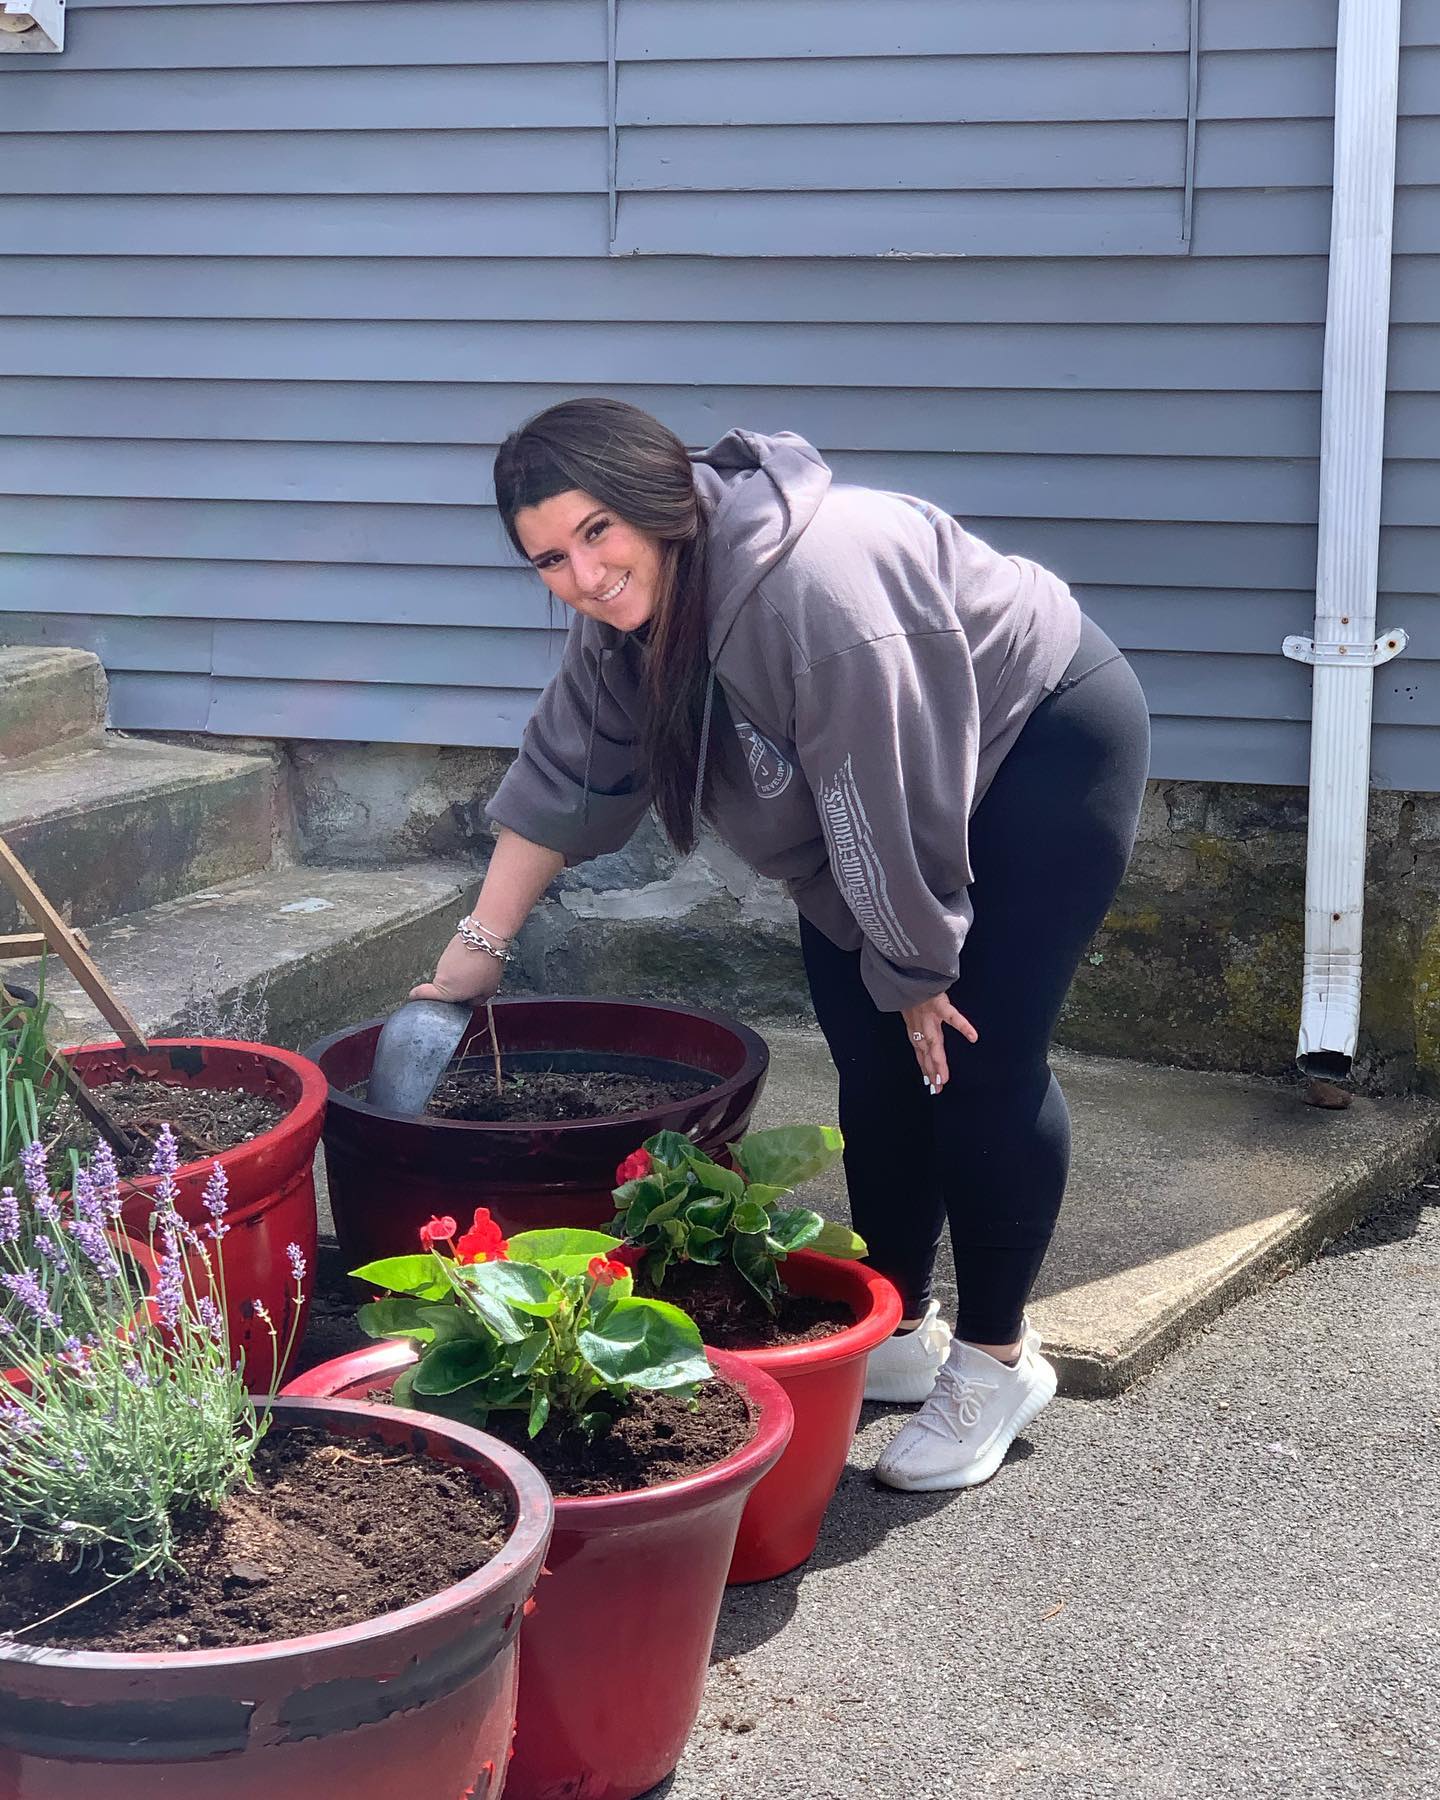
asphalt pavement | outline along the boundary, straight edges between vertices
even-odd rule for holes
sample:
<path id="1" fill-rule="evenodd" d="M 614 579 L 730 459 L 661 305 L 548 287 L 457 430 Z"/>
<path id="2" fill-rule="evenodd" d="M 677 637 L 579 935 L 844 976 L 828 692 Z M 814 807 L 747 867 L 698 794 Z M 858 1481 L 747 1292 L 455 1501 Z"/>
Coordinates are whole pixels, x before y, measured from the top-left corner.
<path id="1" fill-rule="evenodd" d="M 877 1487 L 869 1471 L 902 1412 L 868 1407 L 817 1554 L 802 1572 L 727 1596 L 701 1719 L 679 1771 L 654 1792 L 657 1800 L 938 1800 L 978 1794 L 1001 1800 L 1175 1799 L 1440 1795 L 1440 1173 L 1301 1268 L 1241 1302 L 1117 1398 L 1056 1400 L 987 1487 L 959 1496 L 898 1494 Z"/>

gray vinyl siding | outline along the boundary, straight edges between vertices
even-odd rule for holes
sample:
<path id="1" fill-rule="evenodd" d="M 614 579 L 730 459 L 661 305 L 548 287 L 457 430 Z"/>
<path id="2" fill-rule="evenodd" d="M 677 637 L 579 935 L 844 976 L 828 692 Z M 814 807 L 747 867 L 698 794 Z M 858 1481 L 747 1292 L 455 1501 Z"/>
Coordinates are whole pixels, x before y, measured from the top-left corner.
<path id="1" fill-rule="evenodd" d="M 998 544 L 1055 566 L 1132 655 L 1155 713 L 1155 773 L 1171 777 L 1299 782 L 1306 773 L 1309 675 L 1278 652 L 1312 617 L 1336 0 L 1200 0 L 1192 155 L 1190 0 L 617 0 L 612 90 L 605 0 L 210 0 L 73 0 L 64 56 L 0 59 L 0 315 L 20 320 L 0 333 L 0 637 L 88 644 L 105 658 L 120 727 L 513 746 L 558 647 L 542 591 L 509 553 L 490 501 L 493 446 L 524 415 L 571 392 L 615 392 L 652 409 L 695 445 L 736 424 L 805 432 L 849 479 L 925 493 Z M 1407 627 L 1412 650 L 1377 675 L 1375 779 L 1440 790 L 1440 355 L 1440 0 L 1407 0 L 1380 624 Z"/>

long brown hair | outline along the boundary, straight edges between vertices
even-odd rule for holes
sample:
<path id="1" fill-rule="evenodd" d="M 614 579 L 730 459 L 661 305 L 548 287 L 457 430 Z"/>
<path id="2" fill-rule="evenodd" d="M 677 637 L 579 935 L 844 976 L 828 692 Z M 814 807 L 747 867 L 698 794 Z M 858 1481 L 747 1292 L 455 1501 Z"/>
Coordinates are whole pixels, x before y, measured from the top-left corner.
<path id="1" fill-rule="evenodd" d="M 519 554 L 526 554 L 515 530 L 515 514 L 561 493 L 579 489 L 661 543 L 661 576 L 644 655 L 645 716 L 641 723 L 641 744 L 653 801 L 667 836 L 681 853 L 693 848 L 695 787 L 710 674 L 705 617 L 705 530 L 688 454 L 680 440 L 651 415 L 623 401 L 582 397 L 557 404 L 526 422 L 500 445 L 493 468 L 496 499 L 508 537 Z M 700 811 L 710 812 L 711 766 L 707 760 Z"/>

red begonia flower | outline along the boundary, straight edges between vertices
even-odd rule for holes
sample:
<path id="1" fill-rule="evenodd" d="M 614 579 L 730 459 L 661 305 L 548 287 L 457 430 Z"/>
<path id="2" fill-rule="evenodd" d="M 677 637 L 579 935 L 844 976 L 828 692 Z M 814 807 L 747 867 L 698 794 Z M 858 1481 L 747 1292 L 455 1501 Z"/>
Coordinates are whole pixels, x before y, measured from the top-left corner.
<path id="1" fill-rule="evenodd" d="M 653 1159 L 648 1151 L 642 1148 L 633 1152 L 620 1163 L 615 1174 L 615 1183 L 617 1187 L 650 1174 L 655 1166 Z"/>
<path id="2" fill-rule="evenodd" d="M 601 1255 L 597 1255 L 589 1261 L 588 1271 L 592 1279 L 600 1286 L 608 1286 L 629 1273 L 626 1263 Z"/>
<path id="3" fill-rule="evenodd" d="M 420 1228 L 419 1235 L 422 1248 L 428 1250 L 433 1249 L 437 1241 L 446 1241 L 454 1237 L 457 1227 L 455 1218 L 447 1216 L 432 1216 L 428 1223 Z"/>
<path id="4" fill-rule="evenodd" d="M 472 1226 L 456 1241 L 456 1259 L 463 1264 L 505 1260 L 508 1254 L 505 1236 L 487 1208 L 475 1208 Z"/>

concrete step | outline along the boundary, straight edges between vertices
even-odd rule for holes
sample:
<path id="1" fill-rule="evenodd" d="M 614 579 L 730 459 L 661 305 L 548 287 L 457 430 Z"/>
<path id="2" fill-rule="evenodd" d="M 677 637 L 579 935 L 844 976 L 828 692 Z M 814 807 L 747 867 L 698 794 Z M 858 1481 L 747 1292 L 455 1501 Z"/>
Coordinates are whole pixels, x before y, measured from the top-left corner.
<path id="1" fill-rule="evenodd" d="M 90 930 L 92 953 L 108 980 L 147 1034 L 232 1035 L 236 1009 L 250 1016 L 243 1034 L 293 1049 L 345 1024 L 391 1010 L 403 1001 L 414 981 L 427 978 L 474 886 L 474 874 L 458 865 L 424 862 L 380 869 L 298 867 L 254 875 L 174 900 Z M 50 959 L 46 995 L 61 1011 L 61 1034 L 69 1042 L 106 1040 L 115 1035 L 62 967 Z M 0 964 L 0 976 L 34 987 L 37 964 Z M 268 1016 L 262 1028 L 253 1018 L 261 997 Z"/>
<path id="2" fill-rule="evenodd" d="M 1063 1053 L 1052 1058 L 1073 1112 L 1074 1146 L 1069 1192 L 1030 1310 L 1066 1393 L 1094 1396 L 1119 1391 L 1152 1368 L 1169 1350 L 1236 1300 L 1307 1259 L 1433 1167 L 1440 1144 L 1440 1103 L 1357 1098 L 1346 1112 L 1311 1109 L 1287 1083 Z M 836 1111 L 835 1072 L 817 1030 L 765 1028 L 772 1051 L 771 1072 L 756 1115 L 757 1124 L 834 1121 Z M 837 1170 L 805 1188 L 813 1206 L 836 1219 L 849 1219 L 842 1174 Z M 954 1272 L 947 1243 L 937 1273 L 937 1294 L 953 1320 Z"/>
<path id="3" fill-rule="evenodd" d="M 272 756 L 201 750 L 113 735 L 92 746 L 6 771 L 0 786 L 0 831 L 58 909 L 84 929 L 270 866 L 276 851 L 278 760 Z M 19 913 L 4 890 L 0 890 L 0 932 L 22 929 Z"/>
<path id="4" fill-rule="evenodd" d="M 107 699 L 107 684 L 102 664 L 92 652 L 63 648 L 16 646 L 0 648 L 0 766 L 31 759 L 60 748 L 74 748 L 98 738 L 103 725 Z"/>

